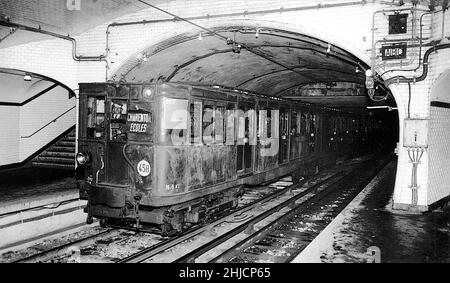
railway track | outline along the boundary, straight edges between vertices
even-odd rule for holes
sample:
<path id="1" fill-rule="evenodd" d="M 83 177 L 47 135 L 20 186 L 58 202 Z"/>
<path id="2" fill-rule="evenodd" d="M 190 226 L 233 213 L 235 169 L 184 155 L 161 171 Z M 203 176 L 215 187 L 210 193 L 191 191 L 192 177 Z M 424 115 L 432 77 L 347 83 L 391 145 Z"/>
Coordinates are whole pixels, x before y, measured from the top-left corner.
<path id="1" fill-rule="evenodd" d="M 17 261 L 22 263 L 33 262 L 60 262 L 61 255 L 70 247 L 77 246 L 82 250 L 82 255 L 91 254 L 103 259 L 108 258 L 107 262 L 130 263 L 153 262 L 161 262 L 161 258 L 167 257 L 168 262 L 194 262 L 198 261 L 227 262 L 245 262 L 239 254 L 248 257 L 248 251 L 253 252 L 250 262 L 258 261 L 254 246 L 263 250 L 262 246 L 269 246 L 271 240 L 276 245 L 283 247 L 282 242 L 294 244 L 291 238 L 273 237 L 274 228 L 286 222 L 289 217 L 283 214 L 294 215 L 293 211 L 300 212 L 310 210 L 310 203 L 314 203 L 325 196 L 331 186 L 344 180 L 359 166 L 368 161 L 351 161 L 332 169 L 326 170 L 308 179 L 295 184 L 287 178 L 282 178 L 264 186 L 249 189 L 244 196 L 236 210 L 222 217 L 213 220 L 205 225 L 193 227 L 182 235 L 169 239 L 154 235 L 154 237 L 143 234 L 129 234 L 132 232 L 116 229 L 112 229 L 35 254 Z M 126 252 L 117 256 L 107 257 L 100 255 L 95 250 L 98 242 L 106 242 L 115 237 L 111 242 L 123 242 Z M 210 255 L 204 259 L 208 253 L 218 247 L 222 248 L 228 245 L 227 252 L 219 251 L 220 257 Z M 136 241 L 126 239 L 133 238 L 145 238 L 139 246 L 126 246 Z M 278 258 L 265 256 L 265 261 L 276 262 L 283 262 L 286 258 Z M 227 243 L 238 235 L 245 235 L 236 245 L 236 238 L 233 242 Z M 313 239 L 313 234 L 299 245 L 304 244 Z M 260 227 L 262 223 L 269 228 Z M 195 246 L 195 242 L 201 241 L 199 245 Z M 289 250 L 290 254 L 294 254 L 293 250 Z M 305 239 L 305 234 L 299 239 Z M 179 254 L 184 247 L 185 251 Z M 266 225 L 268 220 L 271 225 Z M 253 250 L 248 250 L 251 245 Z"/>
<path id="2" fill-rule="evenodd" d="M 224 218 L 218 220 L 206 226 L 198 228 L 174 239 L 170 239 L 157 245 L 144 250 L 136 254 L 118 261 L 121 263 L 138 263 L 147 262 L 158 255 L 170 253 L 170 250 L 204 233 L 212 230 L 216 227 L 224 223 L 231 223 L 226 220 L 243 213 L 243 210 L 247 211 L 259 207 L 261 212 L 240 221 L 237 221 L 235 227 L 228 232 L 218 237 L 215 235 L 211 236 L 212 240 L 209 240 L 208 243 L 196 249 L 192 252 L 186 255 L 174 260 L 174 262 L 194 262 L 201 255 L 211 250 L 237 235 L 242 233 L 251 234 L 256 224 L 264 220 L 285 209 L 290 209 L 297 205 L 296 202 L 310 195 L 314 195 L 323 187 L 328 187 L 330 182 L 337 182 L 347 177 L 344 171 L 336 171 L 333 173 L 324 174 L 320 177 L 316 176 L 315 180 L 304 181 L 297 184 L 293 184 L 278 192 L 241 209 Z M 270 202 L 282 195 L 288 195 L 287 199 L 263 212 L 260 204 Z M 305 183 L 309 183 L 306 189 L 295 192 L 293 191 L 301 189 Z M 158 258 L 154 260 L 158 263 Z"/>
<path id="3" fill-rule="evenodd" d="M 102 231 L 99 233 L 60 245 L 47 250 L 30 255 L 12 262 L 18 263 L 49 262 L 59 261 L 59 258 L 67 255 L 67 250 L 72 247 L 79 247 L 83 250 L 89 250 L 93 244 L 104 239 L 119 236 L 120 232 L 126 230 L 114 229 L 109 229 L 106 231 Z M 272 189 L 264 192 L 260 192 L 257 187 L 250 188 L 249 191 L 254 192 L 243 196 L 248 200 L 244 200 L 240 205 L 240 208 L 225 217 L 233 217 L 253 208 L 260 202 L 268 201 L 285 193 L 287 189 L 285 189 L 287 184 L 292 184 L 287 178 L 281 178 L 267 187 L 272 186 Z M 165 241 L 162 241 L 154 246 L 155 249 L 167 247 L 168 242 L 175 242 L 181 239 L 192 237 L 203 232 L 209 228 L 195 227 L 185 234 L 173 239 Z M 216 225 L 222 221 L 217 219 L 212 225 Z"/>
<path id="4" fill-rule="evenodd" d="M 151 247 L 129 257 L 122 259 L 117 263 L 139 263 L 144 261 L 173 247 L 201 234 L 206 232 L 215 233 L 211 231 L 213 231 L 214 227 L 231 220 L 231 219 L 239 216 L 250 210 L 257 208 L 263 203 L 268 202 L 278 197 L 291 191 L 295 187 L 305 183 L 306 179 L 299 184 L 294 184 L 277 191 L 266 196 L 240 208 L 222 218 L 216 220 L 206 225 L 195 228 L 179 236 L 160 243 L 158 245 Z"/>
<path id="5" fill-rule="evenodd" d="M 327 181 L 323 182 L 326 188 L 318 192 L 306 201 L 294 206 L 290 201 L 284 203 L 279 206 L 291 206 L 290 210 L 270 222 L 255 230 L 255 223 L 274 212 L 272 210 L 281 210 L 281 207 L 277 207 L 265 213 L 255 221 L 249 222 L 223 235 L 176 260 L 177 263 L 196 263 L 203 255 L 204 259 L 199 262 L 222 263 L 254 263 L 258 262 L 279 263 L 290 262 L 337 216 L 376 175 L 386 163 L 382 162 L 374 169 L 372 163 L 366 162 L 363 166 L 355 169 L 341 177 L 332 177 Z M 248 235 L 243 239 L 219 252 L 218 256 L 204 256 L 214 249 L 242 232 Z"/>
<path id="6" fill-rule="evenodd" d="M 72 241 L 35 254 L 33 254 L 27 257 L 14 261 L 14 263 L 33 263 L 48 262 L 52 262 L 52 258 L 53 258 L 66 252 L 70 247 L 79 246 L 86 246 L 106 237 L 112 237 L 118 234 L 118 230 L 109 229 L 108 230 L 100 232 L 90 236 L 82 238 L 78 240 Z"/>

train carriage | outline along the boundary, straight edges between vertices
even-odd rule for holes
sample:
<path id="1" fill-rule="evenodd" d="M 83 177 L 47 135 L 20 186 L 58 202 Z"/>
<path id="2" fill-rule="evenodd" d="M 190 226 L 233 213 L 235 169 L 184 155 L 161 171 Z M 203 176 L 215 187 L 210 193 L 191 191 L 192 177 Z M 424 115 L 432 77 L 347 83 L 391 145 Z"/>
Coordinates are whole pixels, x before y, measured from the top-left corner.
<path id="1" fill-rule="evenodd" d="M 316 172 L 319 168 L 333 164 L 337 157 L 349 154 L 350 146 L 355 136 L 351 134 L 352 120 L 365 118 L 344 111 L 306 104 L 221 88 L 170 83 L 158 84 L 99 84 L 80 84 L 77 182 L 81 198 L 89 200 L 86 209 L 89 224 L 95 218 L 99 218 L 103 226 L 107 225 L 138 229 L 158 228 L 162 233 L 180 232 L 191 225 L 205 221 L 217 213 L 235 207 L 243 185 L 255 185 L 289 174 L 297 178 Z"/>

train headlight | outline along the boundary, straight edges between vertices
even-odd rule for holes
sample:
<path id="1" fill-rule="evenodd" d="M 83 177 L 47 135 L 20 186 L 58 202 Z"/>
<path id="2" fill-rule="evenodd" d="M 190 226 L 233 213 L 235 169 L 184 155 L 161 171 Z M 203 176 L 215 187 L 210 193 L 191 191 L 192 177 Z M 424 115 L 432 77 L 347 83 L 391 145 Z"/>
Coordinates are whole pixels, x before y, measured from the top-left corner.
<path id="1" fill-rule="evenodd" d="M 148 99 L 152 99 L 153 97 L 153 91 L 152 89 L 147 87 L 147 89 L 146 87 L 143 91 L 143 97 Z"/>
<path id="2" fill-rule="evenodd" d="M 89 154 L 85 153 L 78 153 L 76 156 L 76 160 L 79 165 L 83 166 L 89 163 L 90 159 Z"/>

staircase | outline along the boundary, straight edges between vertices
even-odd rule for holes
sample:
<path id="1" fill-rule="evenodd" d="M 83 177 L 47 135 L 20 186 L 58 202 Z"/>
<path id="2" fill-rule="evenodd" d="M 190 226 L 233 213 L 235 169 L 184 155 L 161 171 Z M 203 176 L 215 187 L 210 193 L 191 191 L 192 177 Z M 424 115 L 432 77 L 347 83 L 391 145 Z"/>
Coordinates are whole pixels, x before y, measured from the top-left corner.
<path id="1" fill-rule="evenodd" d="M 36 157 L 32 160 L 31 164 L 33 167 L 54 169 L 67 170 L 75 170 L 75 144 L 76 140 L 75 131 L 74 129 L 65 136 Z"/>

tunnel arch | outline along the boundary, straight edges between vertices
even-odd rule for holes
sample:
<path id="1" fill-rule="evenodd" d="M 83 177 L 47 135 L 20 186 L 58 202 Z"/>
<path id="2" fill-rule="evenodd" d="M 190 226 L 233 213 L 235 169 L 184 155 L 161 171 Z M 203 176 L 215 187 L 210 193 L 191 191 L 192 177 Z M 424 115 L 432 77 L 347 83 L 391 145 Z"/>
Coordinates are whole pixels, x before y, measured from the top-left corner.
<path id="1" fill-rule="evenodd" d="M 222 34 L 230 34 L 232 30 L 241 30 L 236 41 L 239 42 L 243 35 L 242 31 L 254 34 L 256 30 L 260 29 L 261 33 L 260 39 L 264 36 L 264 32 L 269 32 L 273 36 L 279 36 L 282 34 L 288 38 L 290 35 L 292 41 L 302 39 L 311 43 L 316 44 L 317 48 L 315 52 L 321 51 L 323 53 L 327 51 L 328 44 L 330 44 L 332 50 L 327 56 L 332 56 L 336 52 L 353 60 L 355 65 L 360 65 L 362 72 L 367 68 L 370 61 L 369 55 L 350 43 L 322 31 L 314 30 L 310 28 L 271 21 L 263 21 L 244 19 L 239 20 L 227 21 L 210 21 L 200 24 L 209 29 Z M 165 34 L 160 37 L 148 43 L 146 48 L 137 49 L 123 61 L 119 63 L 117 68 L 111 72 L 110 79 L 116 80 L 125 79 L 131 79 L 126 77 L 136 66 L 140 65 L 143 54 L 148 54 L 149 58 L 160 55 L 165 50 L 179 44 L 197 40 L 199 36 L 199 29 L 191 26 L 185 26 L 179 28 L 175 34 Z M 215 52 L 224 54 L 232 51 L 227 47 L 226 43 L 218 40 Z M 206 58 L 192 58 L 195 60 L 207 59 L 209 57 L 207 53 L 200 55 Z M 203 33 L 203 43 L 207 40 L 210 35 Z M 188 63 L 189 59 L 176 66 Z M 169 73 L 162 78 L 172 77 Z M 275 72 L 280 70 L 271 70 Z M 201 44 L 196 45 L 201 47 Z M 265 76 L 265 74 L 258 74 Z"/>

